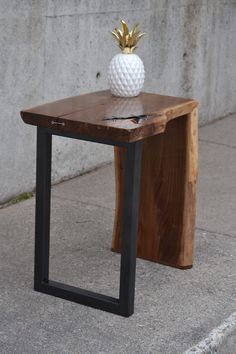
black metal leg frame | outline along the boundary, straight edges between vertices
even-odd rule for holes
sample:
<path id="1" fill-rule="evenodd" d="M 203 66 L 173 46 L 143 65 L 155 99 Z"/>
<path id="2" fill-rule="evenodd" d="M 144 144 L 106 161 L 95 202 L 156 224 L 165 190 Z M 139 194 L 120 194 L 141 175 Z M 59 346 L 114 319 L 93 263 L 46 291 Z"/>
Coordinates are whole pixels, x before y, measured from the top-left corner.
<path id="1" fill-rule="evenodd" d="M 59 135 L 79 139 L 97 142 L 112 145 L 116 144 L 107 140 L 99 140 L 72 134 L 64 133 L 44 128 L 37 127 L 37 156 L 36 179 L 36 215 L 35 238 L 35 259 L 34 282 L 34 289 L 40 292 L 56 296 L 68 300 L 117 314 L 127 317 L 133 314 L 134 308 L 135 279 L 136 263 L 137 234 L 138 214 L 141 159 L 141 142 L 118 144 L 117 145 L 126 147 L 126 158 L 124 172 L 124 191 L 122 213 L 122 218 L 123 222 L 122 229 L 122 245 L 120 271 L 120 282 L 119 299 L 86 290 L 54 281 L 49 279 L 49 257 L 50 235 L 50 206 L 51 174 L 51 157 L 52 135 Z"/>

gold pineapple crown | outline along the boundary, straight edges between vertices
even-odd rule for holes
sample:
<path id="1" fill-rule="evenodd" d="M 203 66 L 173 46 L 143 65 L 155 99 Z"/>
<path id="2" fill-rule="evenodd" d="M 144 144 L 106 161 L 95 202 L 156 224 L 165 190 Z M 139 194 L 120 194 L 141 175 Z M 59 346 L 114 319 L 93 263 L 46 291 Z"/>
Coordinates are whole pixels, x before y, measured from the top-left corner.
<path id="1" fill-rule="evenodd" d="M 125 54 L 131 53 L 137 48 L 137 44 L 140 39 L 146 33 L 141 33 L 139 29 L 139 24 L 136 24 L 130 32 L 125 21 L 121 19 L 121 29 L 115 28 L 112 34 L 115 38 L 117 41 L 119 46 L 123 53 L 127 53 Z"/>

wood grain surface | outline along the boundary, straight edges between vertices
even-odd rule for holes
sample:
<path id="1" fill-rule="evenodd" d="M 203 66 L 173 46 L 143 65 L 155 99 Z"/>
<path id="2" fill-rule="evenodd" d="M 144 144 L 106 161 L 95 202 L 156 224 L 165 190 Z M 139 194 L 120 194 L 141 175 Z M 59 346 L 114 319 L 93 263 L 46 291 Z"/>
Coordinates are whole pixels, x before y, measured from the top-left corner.
<path id="1" fill-rule="evenodd" d="M 64 99 L 21 111 L 21 115 L 24 122 L 33 125 L 56 129 L 61 132 L 76 133 L 96 138 L 105 138 L 115 142 L 134 142 L 163 132 L 168 121 L 181 115 L 190 113 L 197 105 L 196 100 L 166 96 L 150 93 L 141 93 L 139 96 L 131 98 L 123 98 L 112 96 L 109 90 L 105 90 Z M 140 119 L 138 122 L 133 119 L 123 119 L 109 120 L 113 117 L 119 118 L 140 115 L 147 115 L 148 119 Z"/>
<path id="2" fill-rule="evenodd" d="M 197 169 L 197 109 L 194 109 L 190 114 L 182 116 L 169 122 L 164 133 L 156 136 L 149 137 L 143 141 L 141 182 L 139 216 L 138 239 L 138 248 L 137 253 L 138 257 L 179 268 L 188 268 L 192 267 L 193 261 L 193 255 L 195 216 Z M 123 168 L 125 156 L 125 148 L 121 148 L 115 147 L 116 204 L 116 209 L 112 245 L 112 250 L 119 252 L 120 248 L 121 217 L 121 213 L 123 186 Z"/>

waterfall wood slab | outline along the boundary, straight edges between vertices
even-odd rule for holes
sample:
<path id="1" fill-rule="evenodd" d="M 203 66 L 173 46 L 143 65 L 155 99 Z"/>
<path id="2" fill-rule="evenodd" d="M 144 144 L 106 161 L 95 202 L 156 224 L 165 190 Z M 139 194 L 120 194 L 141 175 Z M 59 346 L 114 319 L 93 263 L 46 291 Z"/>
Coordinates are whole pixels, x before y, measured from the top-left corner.
<path id="1" fill-rule="evenodd" d="M 121 98 L 112 96 L 108 90 L 68 98 L 21 111 L 21 116 L 25 123 L 56 130 L 62 133 L 71 133 L 102 140 L 108 139 L 111 144 L 128 143 L 143 140 L 142 151 L 142 162 L 138 235 L 138 245 L 137 256 L 152 261 L 180 268 L 190 268 L 193 263 L 193 246 L 195 218 L 197 167 L 197 108 L 198 104 L 195 100 L 161 95 L 150 93 L 141 93 L 138 97 L 130 98 Z M 122 215 L 123 170 L 126 148 L 115 146 L 116 206 L 112 245 L 112 250 L 119 252 L 120 246 Z M 131 116 L 144 116 L 148 119 L 123 119 Z"/>

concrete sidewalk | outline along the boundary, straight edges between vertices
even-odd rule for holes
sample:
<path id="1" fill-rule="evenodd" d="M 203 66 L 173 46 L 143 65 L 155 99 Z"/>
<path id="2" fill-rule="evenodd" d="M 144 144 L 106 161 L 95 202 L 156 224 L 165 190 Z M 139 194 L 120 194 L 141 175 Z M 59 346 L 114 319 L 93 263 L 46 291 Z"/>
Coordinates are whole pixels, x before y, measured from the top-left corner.
<path id="1" fill-rule="evenodd" d="M 211 330 L 219 325 L 236 310 L 236 305 L 236 144 L 236 115 L 232 115 L 200 129 L 200 161 L 195 263 L 192 269 L 184 271 L 137 259 L 137 268 L 135 314 L 129 318 L 124 318 L 33 291 L 34 214 L 34 198 L 25 201 L 0 210 L 0 354 L 26 353 L 108 354 L 137 353 L 180 354 L 206 337 Z M 113 218 L 114 214 L 114 185 L 113 166 L 109 165 L 85 175 L 52 187 L 52 212 L 51 233 L 50 278 L 117 297 L 118 292 L 119 264 L 120 257 L 110 251 Z"/>

